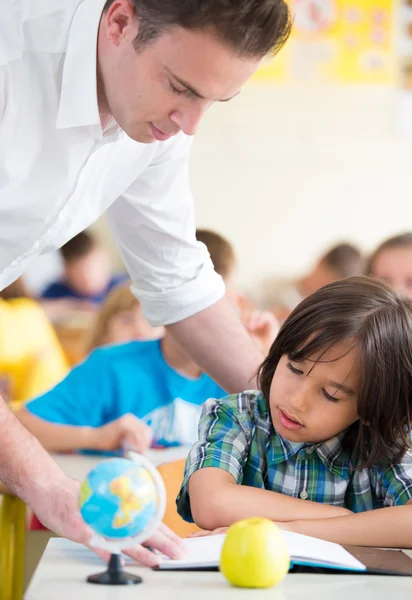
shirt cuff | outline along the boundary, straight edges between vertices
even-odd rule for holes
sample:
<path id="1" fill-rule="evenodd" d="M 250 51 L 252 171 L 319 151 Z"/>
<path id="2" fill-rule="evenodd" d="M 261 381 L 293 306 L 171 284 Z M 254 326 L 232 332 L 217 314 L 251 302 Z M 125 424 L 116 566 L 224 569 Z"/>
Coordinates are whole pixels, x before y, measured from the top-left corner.
<path id="1" fill-rule="evenodd" d="M 211 306 L 220 300 L 225 295 L 225 285 L 222 279 L 207 262 L 199 271 L 196 277 L 183 283 L 177 287 L 159 291 L 151 292 L 141 289 L 134 283 L 131 289 L 133 293 L 140 301 L 143 314 L 152 326 L 169 325 L 183 320 Z"/>

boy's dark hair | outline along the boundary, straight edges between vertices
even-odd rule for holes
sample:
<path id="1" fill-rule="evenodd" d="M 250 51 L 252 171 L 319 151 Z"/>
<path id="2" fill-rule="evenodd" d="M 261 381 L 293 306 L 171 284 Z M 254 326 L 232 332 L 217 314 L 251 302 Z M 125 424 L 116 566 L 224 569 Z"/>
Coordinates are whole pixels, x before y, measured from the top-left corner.
<path id="1" fill-rule="evenodd" d="M 285 355 L 296 361 L 302 361 L 321 351 L 326 351 L 336 343 L 345 340 L 353 344 L 358 353 L 360 376 L 360 386 L 358 396 L 358 412 L 360 420 L 349 428 L 345 441 L 347 447 L 353 451 L 356 465 L 369 467 L 383 461 L 392 464 L 398 462 L 410 446 L 410 436 L 412 409 L 412 301 L 401 296 L 383 281 L 364 276 L 346 279 L 326 285 L 301 302 L 284 323 L 274 342 L 266 359 L 258 370 L 258 379 L 263 395 L 268 399 L 273 376 L 281 356 Z"/>
<path id="2" fill-rule="evenodd" d="M 93 236 L 87 231 L 83 231 L 78 234 L 61 247 L 60 251 L 63 258 L 65 262 L 69 262 L 83 257 L 90 253 L 90 251 L 96 247 L 96 242 Z"/>
<path id="3" fill-rule="evenodd" d="M 374 264 L 376 260 L 381 253 L 386 250 L 397 249 L 401 248 L 412 247 L 412 233 L 406 232 L 387 239 L 382 243 L 378 246 L 369 258 L 366 268 L 366 272 L 369 276 L 374 274 Z"/>
<path id="4" fill-rule="evenodd" d="M 136 52 L 167 30 L 176 27 L 192 30 L 212 31 L 240 56 L 261 58 L 269 53 L 275 54 L 288 39 L 291 29 L 291 19 L 288 6 L 284 0 L 211 0 L 132 0 L 139 23 L 138 33 L 134 41 Z M 107 0 L 104 9 L 108 9 L 115 0 Z"/>
<path id="5" fill-rule="evenodd" d="M 363 261 L 361 251 L 350 243 L 341 243 L 332 248 L 322 257 L 321 261 L 331 269 L 341 278 L 352 277 L 363 273 Z"/>
<path id="6" fill-rule="evenodd" d="M 196 236 L 197 240 L 205 244 L 210 255 L 215 270 L 223 279 L 227 279 L 230 275 L 235 266 L 236 260 L 235 253 L 233 248 L 229 241 L 217 233 L 211 230 L 201 229 L 196 229 Z"/>

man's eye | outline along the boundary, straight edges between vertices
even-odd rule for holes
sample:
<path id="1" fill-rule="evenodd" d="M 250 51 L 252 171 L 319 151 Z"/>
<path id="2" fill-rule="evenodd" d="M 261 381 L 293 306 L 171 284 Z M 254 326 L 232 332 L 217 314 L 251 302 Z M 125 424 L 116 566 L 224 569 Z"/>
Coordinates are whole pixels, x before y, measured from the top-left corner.
<path id="1" fill-rule="evenodd" d="M 303 373 L 304 372 L 296 368 L 289 362 L 287 364 L 288 369 L 293 373 L 298 375 L 302 375 Z"/>
<path id="2" fill-rule="evenodd" d="M 178 95 L 191 95 L 191 93 L 186 89 L 180 89 L 176 87 L 171 83 L 170 82 L 170 87 L 173 92 L 174 93 Z"/>

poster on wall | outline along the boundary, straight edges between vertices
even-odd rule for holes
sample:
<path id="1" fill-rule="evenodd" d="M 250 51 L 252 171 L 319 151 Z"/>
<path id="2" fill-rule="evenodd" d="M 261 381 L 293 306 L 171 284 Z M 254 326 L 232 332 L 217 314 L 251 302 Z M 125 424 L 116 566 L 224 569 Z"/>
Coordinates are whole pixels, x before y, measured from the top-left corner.
<path id="1" fill-rule="evenodd" d="M 266 59 L 254 77 L 258 80 L 265 80 L 277 82 L 297 82 L 308 79 L 343 84 L 363 83 L 394 84 L 396 78 L 394 16 L 394 0 L 291 0 L 290 5 L 294 20 L 292 34 L 285 46 L 276 57 Z"/>

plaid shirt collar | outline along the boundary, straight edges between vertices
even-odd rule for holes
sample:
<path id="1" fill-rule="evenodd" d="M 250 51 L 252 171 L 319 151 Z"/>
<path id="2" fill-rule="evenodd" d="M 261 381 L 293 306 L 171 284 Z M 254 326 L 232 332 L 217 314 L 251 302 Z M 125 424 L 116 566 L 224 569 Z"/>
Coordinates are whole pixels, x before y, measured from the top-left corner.
<path id="1" fill-rule="evenodd" d="M 348 453 L 343 448 L 343 442 L 346 432 L 345 430 L 327 441 L 314 444 L 293 442 L 284 438 L 275 431 L 268 414 L 271 426 L 266 447 L 268 460 L 268 464 L 278 464 L 286 461 L 297 454 L 303 449 L 315 452 L 326 467 L 330 471 L 335 475 L 347 480 L 350 475 L 350 462 Z"/>

